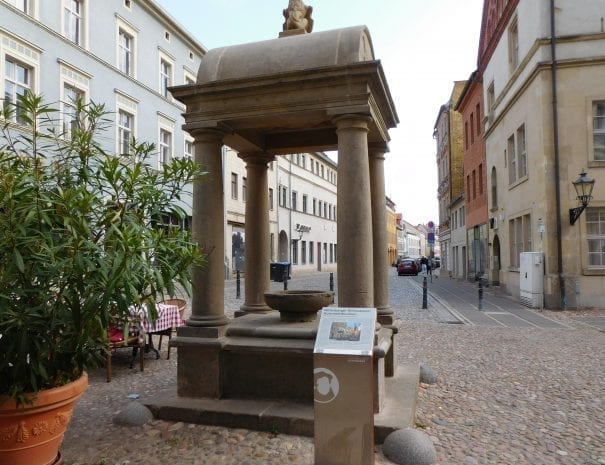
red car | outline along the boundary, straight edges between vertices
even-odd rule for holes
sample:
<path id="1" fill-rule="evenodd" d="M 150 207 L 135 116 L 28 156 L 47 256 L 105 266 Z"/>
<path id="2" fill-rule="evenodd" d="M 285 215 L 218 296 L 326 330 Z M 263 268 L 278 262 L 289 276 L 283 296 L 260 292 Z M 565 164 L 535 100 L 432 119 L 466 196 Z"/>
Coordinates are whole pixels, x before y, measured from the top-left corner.
<path id="1" fill-rule="evenodd" d="M 401 259 L 397 267 L 398 274 L 399 276 L 404 275 L 413 275 L 417 276 L 419 271 L 415 260 L 411 259 Z"/>

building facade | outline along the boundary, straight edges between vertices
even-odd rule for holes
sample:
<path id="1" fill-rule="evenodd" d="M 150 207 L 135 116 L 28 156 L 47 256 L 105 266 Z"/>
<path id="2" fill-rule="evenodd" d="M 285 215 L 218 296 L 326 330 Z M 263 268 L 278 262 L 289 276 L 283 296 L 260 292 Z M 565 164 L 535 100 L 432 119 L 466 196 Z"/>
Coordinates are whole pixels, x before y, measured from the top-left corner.
<path id="1" fill-rule="evenodd" d="M 465 219 L 458 218 L 458 222 L 465 221 L 466 235 L 464 249 L 459 251 L 460 258 L 456 267 L 455 275 L 473 280 L 480 278 L 487 278 L 488 262 L 488 238 L 487 179 L 483 122 L 483 95 L 482 74 L 480 68 L 471 74 L 456 105 L 456 110 L 461 113 L 464 126 L 463 130 L 465 199 Z M 497 276 L 491 279 L 493 284 L 497 284 Z"/>
<path id="2" fill-rule="evenodd" d="M 336 235 L 337 206 L 336 199 L 337 177 L 337 164 L 321 151 L 313 153 L 302 153 L 276 157 L 275 181 L 278 193 L 277 228 L 276 232 L 277 242 L 277 261 L 292 263 L 292 271 L 335 271 L 338 253 Z"/>
<path id="3" fill-rule="evenodd" d="M 152 0 L 109 0 L 101 2 L 88 0 L 0 0 L 0 73 L 3 78 L 0 84 L 4 101 L 16 101 L 18 95 L 30 91 L 44 96 L 45 101 L 60 109 L 59 122 L 66 138 L 75 117 L 74 101 L 79 98 L 86 102 L 104 103 L 111 127 L 98 142 L 110 153 L 127 153 L 133 139 L 155 143 L 157 149 L 151 162 L 159 168 L 172 157 L 193 156 L 193 139 L 182 130 L 184 106 L 170 96 L 168 88 L 173 85 L 194 83 L 201 58 L 206 53 L 206 49 Z M 15 119 L 17 130 L 20 122 Z"/>
<path id="4" fill-rule="evenodd" d="M 543 253 L 544 273 L 543 282 L 544 304 L 547 308 L 602 307 L 605 284 L 605 79 L 605 36 L 603 32 L 603 5 L 600 1 L 548 0 L 515 0 L 507 1 L 485 0 L 480 43 L 480 66 L 483 70 L 486 160 L 488 177 L 489 237 L 492 259 L 491 275 L 513 296 L 520 297 L 520 253 L 529 251 Z M 590 204 L 575 224 L 571 224 L 569 210 L 579 205 L 573 183 L 584 169 L 595 182 Z"/>
<path id="5" fill-rule="evenodd" d="M 463 175 L 463 146 L 462 115 L 453 108 L 458 100 L 465 85 L 466 81 L 455 81 L 450 98 L 447 103 L 441 106 L 434 128 L 433 135 L 437 143 L 438 191 L 439 221 L 438 225 L 441 256 L 441 266 L 444 272 L 451 273 L 453 264 L 450 257 L 452 252 L 451 235 L 451 213 L 452 201 L 457 200 L 464 190 Z"/>

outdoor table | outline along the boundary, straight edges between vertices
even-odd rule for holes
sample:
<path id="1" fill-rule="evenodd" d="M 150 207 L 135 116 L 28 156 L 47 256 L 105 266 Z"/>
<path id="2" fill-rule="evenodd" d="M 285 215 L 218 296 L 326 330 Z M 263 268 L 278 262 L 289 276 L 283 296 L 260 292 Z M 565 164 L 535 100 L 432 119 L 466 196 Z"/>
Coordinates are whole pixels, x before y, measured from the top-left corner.
<path id="1" fill-rule="evenodd" d="M 169 304 L 157 303 L 156 307 L 158 315 L 156 321 L 152 323 L 149 317 L 147 307 L 142 307 L 138 312 L 141 318 L 141 327 L 144 333 L 148 335 L 148 343 L 145 348 L 146 352 L 150 350 L 156 353 L 156 359 L 160 359 L 160 352 L 154 347 L 152 337 L 154 335 L 167 336 L 171 337 L 172 329 L 184 325 L 184 322 L 181 318 L 178 306 Z"/>

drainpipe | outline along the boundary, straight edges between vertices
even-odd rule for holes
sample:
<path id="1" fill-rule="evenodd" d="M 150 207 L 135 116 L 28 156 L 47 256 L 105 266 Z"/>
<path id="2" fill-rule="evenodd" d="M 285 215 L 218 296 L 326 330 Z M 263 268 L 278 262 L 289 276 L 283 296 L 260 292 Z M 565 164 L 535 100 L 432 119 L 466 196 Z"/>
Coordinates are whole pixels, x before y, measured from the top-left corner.
<path id="1" fill-rule="evenodd" d="M 561 206 L 560 181 L 560 163 L 559 142 L 557 92 L 557 71 L 556 48 L 555 15 L 555 0 L 550 0 L 551 51 L 552 96 L 553 116 L 553 133 L 555 180 L 556 218 L 557 254 L 557 266 L 560 294 L 560 309 L 566 310 L 566 300 L 565 281 L 563 273 L 562 229 Z"/>

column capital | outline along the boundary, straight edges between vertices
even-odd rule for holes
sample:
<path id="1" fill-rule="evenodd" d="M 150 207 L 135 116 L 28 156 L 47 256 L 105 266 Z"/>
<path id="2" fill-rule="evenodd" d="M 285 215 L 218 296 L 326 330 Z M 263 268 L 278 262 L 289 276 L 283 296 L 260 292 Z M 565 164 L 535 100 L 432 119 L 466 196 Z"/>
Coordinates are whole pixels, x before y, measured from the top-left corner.
<path id="1" fill-rule="evenodd" d="M 380 141 L 382 142 L 370 142 L 368 145 L 368 149 L 370 157 L 374 157 L 378 158 L 380 157 L 384 158 L 384 154 L 388 153 L 390 150 L 387 142 Z"/>
<path id="2" fill-rule="evenodd" d="M 247 152 L 243 153 L 239 152 L 237 156 L 241 159 L 247 164 L 254 165 L 266 165 L 271 162 L 275 160 L 275 156 L 271 154 L 264 152 Z"/>
<path id="3" fill-rule="evenodd" d="M 207 128 L 193 127 L 188 124 L 183 125 L 183 129 L 189 133 L 193 137 L 196 142 L 218 142 L 222 143 L 224 138 L 229 132 L 219 128 Z"/>
<path id="4" fill-rule="evenodd" d="M 344 115 L 340 115 L 333 118 L 332 122 L 336 124 L 337 128 L 337 132 L 344 129 L 354 129 L 363 130 L 367 132 L 369 131 L 368 124 L 374 120 L 370 116 L 362 114 L 346 114 Z"/>

